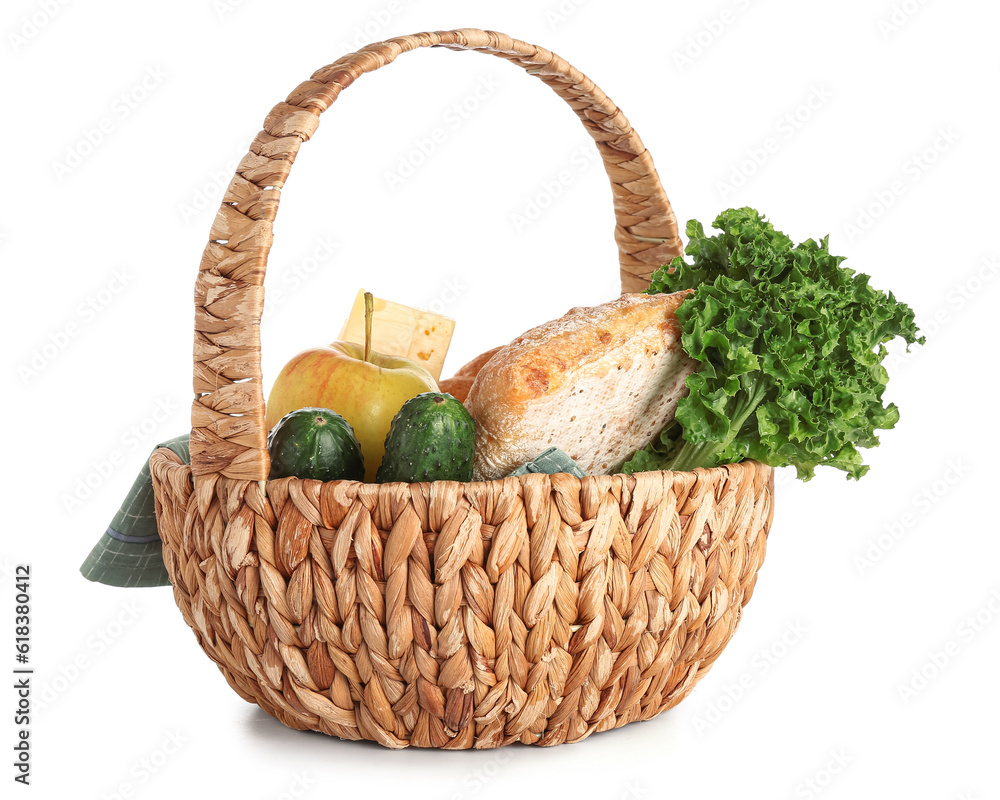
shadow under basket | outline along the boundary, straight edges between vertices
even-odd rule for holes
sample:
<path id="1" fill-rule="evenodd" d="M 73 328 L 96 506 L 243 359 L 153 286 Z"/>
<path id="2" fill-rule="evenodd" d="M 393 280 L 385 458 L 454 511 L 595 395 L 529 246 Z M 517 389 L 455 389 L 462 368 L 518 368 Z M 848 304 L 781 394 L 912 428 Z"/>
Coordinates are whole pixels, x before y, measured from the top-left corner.
<path id="1" fill-rule="evenodd" d="M 201 646 L 237 693 L 289 726 L 393 747 L 488 748 L 514 743 L 556 745 L 654 716 L 680 702 L 709 669 L 734 633 L 762 562 L 773 509 L 773 469 L 753 461 L 710 469 L 585 477 L 533 474 L 484 482 L 362 484 L 355 481 L 269 480 L 259 338 L 265 267 L 280 192 L 299 147 L 316 129 L 319 117 L 355 79 L 420 46 L 485 52 L 509 60 L 544 82 L 571 106 L 597 144 L 613 188 L 623 291 L 640 291 L 655 268 L 683 251 L 674 216 L 648 153 L 620 110 L 584 75 L 548 51 L 498 33 L 467 29 L 401 37 L 369 46 L 320 70 L 271 111 L 226 192 L 202 260 L 195 291 L 194 392 L 190 466 L 163 448 L 150 457 L 159 531 L 176 602 Z"/>

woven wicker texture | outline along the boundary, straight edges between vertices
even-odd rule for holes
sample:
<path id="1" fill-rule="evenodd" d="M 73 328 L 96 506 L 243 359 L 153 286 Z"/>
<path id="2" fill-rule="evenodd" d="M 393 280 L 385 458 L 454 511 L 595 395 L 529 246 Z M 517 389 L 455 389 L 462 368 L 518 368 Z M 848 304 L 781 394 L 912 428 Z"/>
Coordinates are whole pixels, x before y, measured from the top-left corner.
<path id="1" fill-rule="evenodd" d="M 238 693 L 294 729 L 311 729 L 348 739 L 364 738 L 389 747 L 489 748 L 517 742 L 547 745 L 578 741 L 594 733 L 652 717 L 682 700 L 711 666 L 735 630 L 763 559 L 772 510 L 773 470 L 754 462 L 695 472 L 586 477 L 534 475 L 481 483 L 368 484 L 285 479 L 261 483 L 227 480 L 199 496 L 192 491 L 191 470 L 165 449 L 151 460 L 164 555 L 177 603 L 200 643 Z"/>
<path id="2" fill-rule="evenodd" d="M 356 78 L 417 47 L 439 45 L 487 52 L 513 61 L 551 86 L 575 111 L 597 142 L 613 187 L 623 290 L 643 289 L 652 270 L 682 250 L 674 217 L 646 150 L 619 110 L 592 82 L 553 53 L 490 31 L 463 30 L 402 37 L 367 47 L 315 73 L 271 113 L 236 173 L 216 219 L 197 280 L 191 466 L 164 448 L 150 458 L 159 531 L 176 602 L 201 645 L 237 692 L 289 726 L 395 747 L 488 748 L 516 742 L 556 745 L 657 714 L 681 701 L 713 663 L 734 632 L 762 562 L 772 513 L 773 469 L 754 462 L 686 473 L 655 472 L 629 476 L 528 475 L 487 482 L 444 482 L 382 485 L 288 479 L 267 481 L 259 328 L 265 267 L 279 191 L 301 142 L 314 133 L 320 113 Z"/>

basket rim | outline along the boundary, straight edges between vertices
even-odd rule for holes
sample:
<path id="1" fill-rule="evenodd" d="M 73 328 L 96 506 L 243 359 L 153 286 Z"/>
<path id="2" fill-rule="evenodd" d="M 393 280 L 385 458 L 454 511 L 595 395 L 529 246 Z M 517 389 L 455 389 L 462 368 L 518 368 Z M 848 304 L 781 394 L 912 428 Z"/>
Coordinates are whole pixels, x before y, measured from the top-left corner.
<path id="1" fill-rule="evenodd" d="M 281 481 L 292 482 L 311 482 L 344 485 L 351 487 L 414 486 L 427 484 L 473 486 L 496 484 L 511 480 L 518 480 L 522 482 L 550 478 L 554 475 L 566 476 L 580 483 L 599 481 L 618 477 L 628 479 L 643 475 L 668 475 L 677 476 L 690 475 L 695 479 L 704 476 L 722 477 L 722 473 L 735 469 L 760 469 L 773 474 L 775 467 L 753 459 L 746 459 L 739 462 L 733 462 L 713 467 L 698 467 L 692 470 L 650 470 L 633 473 L 614 473 L 598 475 L 585 475 L 581 479 L 569 473 L 530 473 L 487 480 L 462 481 L 448 480 L 410 482 L 397 481 L 382 483 L 371 483 L 348 479 L 340 479 L 329 481 L 291 476 L 280 478 L 269 478 L 259 481 L 218 475 L 220 479 L 236 482 L 255 482 L 269 484 Z M 183 462 L 177 454 L 168 448 L 159 446 L 151 454 L 149 460 L 151 467 L 154 460 L 161 462 L 167 467 L 193 469 L 192 464 Z"/>

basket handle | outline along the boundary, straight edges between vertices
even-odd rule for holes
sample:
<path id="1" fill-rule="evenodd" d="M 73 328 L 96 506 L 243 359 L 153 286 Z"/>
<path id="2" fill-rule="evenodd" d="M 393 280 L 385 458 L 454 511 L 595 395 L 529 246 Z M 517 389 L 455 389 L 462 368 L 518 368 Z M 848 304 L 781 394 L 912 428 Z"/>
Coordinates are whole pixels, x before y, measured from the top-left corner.
<path id="1" fill-rule="evenodd" d="M 317 71 L 270 111 L 223 197 L 201 262 L 195 290 L 194 387 L 191 441 L 192 468 L 195 479 L 217 475 L 242 480 L 266 480 L 269 469 L 260 360 L 260 320 L 263 307 L 263 282 L 280 192 L 299 148 L 316 130 L 320 116 L 354 80 L 392 62 L 400 54 L 421 47 L 439 46 L 457 50 L 476 50 L 510 60 L 547 84 L 570 105 L 596 143 L 612 185 L 623 292 L 644 290 L 654 269 L 683 252 L 675 217 L 646 148 L 616 105 L 587 77 L 552 52 L 496 32 L 463 29 L 403 36 L 367 46 Z"/>

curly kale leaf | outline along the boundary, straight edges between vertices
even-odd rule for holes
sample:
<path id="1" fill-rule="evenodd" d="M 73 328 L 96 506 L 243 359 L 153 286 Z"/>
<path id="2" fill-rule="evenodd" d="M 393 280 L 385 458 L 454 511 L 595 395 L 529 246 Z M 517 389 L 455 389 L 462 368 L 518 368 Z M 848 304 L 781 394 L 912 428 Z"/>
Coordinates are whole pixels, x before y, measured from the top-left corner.
<path id="1" fill-rule="evenodd" d="M 881 403 L 889 375 L 881 364 L 887 353 L 884 343 L 901 336 L 908 346 L 920 342 L 912 310 L 893 296 L 869 286 L 869 277 L 842 266 L 844 258 L 828 253 L 828 237 L 796 245 L 755 210 L 746 208 L 725 210 L 713 223 L 719 234 L 707 237 L 701 224 L 692 220 L 687 225 L 689 264 L 679 257 L 653 274 L 648 294 L 694 289 L 677 310 L 684 350 L 701 365 L 687 380 L 688 395 L 678 404 L 675 422 L 647 447 L 634 454 L 622 469 L 627 472 L 661 469 L 693 469 L 752 459 L 774 466 L 794 465 L 801 479 L 811 478 L 817 465 L 836 467 L 857 479 L 868 470 L 858 449 L 878 446 L 876 430 L 893 428 L 898 419 L 897 407 Z"/>

